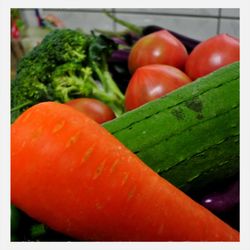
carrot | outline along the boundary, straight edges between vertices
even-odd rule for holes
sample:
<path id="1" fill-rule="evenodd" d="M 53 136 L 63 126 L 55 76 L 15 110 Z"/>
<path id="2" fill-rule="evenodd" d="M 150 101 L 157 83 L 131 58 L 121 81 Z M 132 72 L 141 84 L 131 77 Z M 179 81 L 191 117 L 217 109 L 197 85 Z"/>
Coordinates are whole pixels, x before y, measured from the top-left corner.
<path id="1" fill-rule="evenodd" d="M 11 127 L 11 202 L 34 218 L 47 225 L 53 229 L 80 240 L 117 241 L 239 241 L 239 233 L 150 169 L 141 160 L 98 124 L 86 116 L 66 105 L 50 102 L 46 102 L 35 105 L 22 114 Z"/>

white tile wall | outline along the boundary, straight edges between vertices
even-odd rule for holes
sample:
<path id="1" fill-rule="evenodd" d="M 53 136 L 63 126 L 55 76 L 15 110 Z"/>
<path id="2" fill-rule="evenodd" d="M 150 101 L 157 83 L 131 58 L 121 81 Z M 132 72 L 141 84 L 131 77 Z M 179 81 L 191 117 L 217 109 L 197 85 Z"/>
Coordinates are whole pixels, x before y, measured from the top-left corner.
<path id="1" fill-rule="evenodd" d="M 148 14 L 150 15 L 132 14 L 120 14 L 120 13 L 116 15 L 124 20 L 133 22 L 140 26 L 145 26 L 153 24 L 156 24 L 160 26 L 190 37 L 199 40 L 203 40 L 207 38 L 216 34 L 217 26 L 217 19 L 211 19 L 196 17 L 197 18 L 191 17 L 180 17 L 164 15 L 156 15 Z M 123 30 L 123 26 L 117 25 L 117 30 Z"/>
<path id="2" fill-rule="evenodd" d="M 21 14 L 22 12 L 22 16 L 24 20 L 27 24 L 27 25 L 31 26 L 31 27 L 39 25 L 38 24 L 37 19 L 36 19 L 34 10 L 32 9 L 22 9 Z"/>
<path id="3" fill-rule="evenodd" d="M 94 29 L 113 30 L 114 25 L 111 19 L 109 18 L 101 12 L 99 11 L 94 11 L 88 10 L 90 11 L 76 11 L 78 12 L 70 11 L 60 11 L 56 12 L 57 17 L 64 21 L 65 26 L 71 28 L 75 29 L 76 28 L 80 28 L 84 30 L 84 32 L 88 33 L 92 30 Z M 54 12 L 52 11 L 46 11 L 48 10 L 44 11 L 44 15 L 49 14 L 54 14 Z"/>
<path id="4" fill-rule="evenodd" d="M 226 8 L 228 9 L 222 9 L 221 14 L 223 17 L 235 17 L 239 18 L 240 14 L 240 10 L 238 9 L 234 9 L 230 8 L 232 9 Z"/>
<path id="5" fill-rule="evenodd" d="M 129 8 L 131 9 L 123 8 L 121 9 L 117 7 L 116 12 L 129 12 L 144 13 L 148 14 L 153 13 L 161 14 L 182 15 L 196 15 L 201 16 L 199 15 L 206 16 L 218 16 L 219 10 L 220 9 L 214 8 L 199 8 L 195 9 L 189 8 L 171 8 L 173 9 L 167 8 L 139 8 L 141 9 L 135 8 Z"/>
<path id="6" fill-rule="evenodd" d="M 220 33 L 227 33 L 236 37 L 239 37 L 239 22 L 238 20 L 222 19 L 221 18 L 220 29 Z"/>
<path id="7" fill-rule="evenodd" d="M 117 16 L 140 26 L 157 25 L 196 39 L 203 40 L 216 34 L 219 33 L 225 32 L 234 36 L 239 37 L 239 23 L 240 13 L 239 9 L 228 9 L 206 8 L 200 8 L 194 9 L 188 8 L 184 9 L 182 8 L 178 9 L 156 8 L 151 9 L 141 8 L 120 8 L 116 9 L 111 9 Z M 107 16 L 103 14 L 101 9 L 66 9 L 62 10 L 58 9 L 46 9 L 42 11 L 44 15 L 50 13 L 54 14 L 63 20 L 66 26 L 72 28 L 81 28 L 87 33 L 96 28 L 113 31 L 119 31 L 123 29 L 120 25 L 114 24 Z M 37 26 L 36 18 L 33 9 L 26 9 L 22 12 L 29 26 Z"/>

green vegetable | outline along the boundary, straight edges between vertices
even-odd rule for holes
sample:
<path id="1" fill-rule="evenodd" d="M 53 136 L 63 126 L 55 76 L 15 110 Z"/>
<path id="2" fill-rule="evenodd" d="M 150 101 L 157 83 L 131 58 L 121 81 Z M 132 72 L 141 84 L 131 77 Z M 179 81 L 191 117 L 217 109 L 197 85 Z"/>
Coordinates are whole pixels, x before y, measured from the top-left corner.
<path id="1" fill-rule="evenodd" d="M 180 88 L 162 98 L 160 98 L 132 111 L 126 113 L 120 117 L 103 124 L 104 127 L 116 137 L 155 171 L 178 187 L 187 192 L 200 189 L 213 183 L 224 180 L 238 173 L 239 169 L 239 63 L 234 63 L 195 81 Z"/>
<path id="2" fill-rule="evenodd" d="M 109 105 L 118 117 L 123 111 L 123 107 L 124 97 L 109 73 L 107 59 L 116 47 L 115 43 L 111 40 L 102 35 L 96 36 L 94 34 L 88 35 L 76 30 L 66 29 L 58 29 L 51 32 L 45 37 L 41 43 L 34 48 L 20 60 L 17 69 L 16 76 L 11 85 L 11 100 L 12 122 L 27 108 L 39 102 L 51 100 L 55 101 L 64 102 L 68 101 L 77 97 L 91 97 L 99 99 Z"/>
<path id="3" fill-rule="evenodd" d="M 35 220 L 28 216 L 28 215 L 12 204 L 11 205 L 11 240 L 12 242 L 17 241 L 75 241 L 75 240 L 51 229 L 45 225 Z"/>
<path id="4" fill-rule="evenodd" d="M 20 231 L 20 227 L 22 216 L 20 211 L 15 206 L 11 205 L 11 241 L 16 241 L 20 239 L 21 239 Z"/>

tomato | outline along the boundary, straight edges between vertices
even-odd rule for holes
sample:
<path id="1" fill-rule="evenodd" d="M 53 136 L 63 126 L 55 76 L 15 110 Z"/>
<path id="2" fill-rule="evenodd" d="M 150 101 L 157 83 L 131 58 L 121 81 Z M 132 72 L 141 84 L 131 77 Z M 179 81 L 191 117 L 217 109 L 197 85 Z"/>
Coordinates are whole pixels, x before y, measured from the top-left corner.
<path id="1" fill-rule="evenodd" d="M 152 33 L 141 38 L 134 44 L 129 55 L 128 63 L 129 71 L 132 73 L 139 67 L 151 64 L 164 64 L 173 66 L 182 69 L 187 59 L 188 55 L 187 51 L 184 45 L 179 40 L 166 30 L 161 30 L 156 32 Z"/>
<path id="2" fill-rule="evenodd" d="M 196 46 L 189 56 L 186 63 L 185 67 L 185 71 L 188 76 L 193 80 L 206 75 L 220 68 L 221 67 L 239 60 L 240 55 L 240 51 L 239 39 L 233 37 L 226 34 L 221 34 L 213 37 L 200 43 L 200 44 Z"/>
<path id="3" fill-rule="evenodd" d="M 111 108 L 102 102 L 96 99 L 90 98 L 76 98 L 78 99 L 74 99 L 65 103 L 73 108 L 74 108 L 83 113 L 84 113 L 97 122 L 101 124 L 102 123 L 111 120 L 115 118 L 115 115 Z"/>
<path id="4" fill-rule="evenodd" d="M 125 108 L 127 111 L 138 107 L 146 103 L 162 96 L 192 81 L 187 75 L 180 70 L 174 67 L 167 65 L 160 65 L 154 64 L 156 65 L 149 65 L 138 68 L 130 80 L 125 94 Z"/>
<path id="5" fill-rule="evenodd" d="M 14 21 L 11 28 L 11 35 L 13 39 L 19 39 L 20 37 L 20 32 L 18 27 L 16 21 Z"/>

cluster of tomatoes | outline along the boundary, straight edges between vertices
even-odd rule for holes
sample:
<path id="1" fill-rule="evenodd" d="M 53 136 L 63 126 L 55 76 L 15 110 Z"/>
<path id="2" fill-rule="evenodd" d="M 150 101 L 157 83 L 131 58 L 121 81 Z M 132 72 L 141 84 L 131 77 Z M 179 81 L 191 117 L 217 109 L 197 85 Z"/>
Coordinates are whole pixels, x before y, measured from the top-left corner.
<path id="1" fill-rule="evenodd" d="M 133 46 L 130 52 L 128 60 L 128 66 L 131 76 L 128 86 L 125 93 L 125 110 L 128 111 L 136 108 L 150 101 L 165 95 L 170 92 L 200 77 L 202 77 L 228 64 L 238 61 L 240 56 L 239 46 L 239 39 L 225 34 L 220 34 L 210 38 L 202 42 L 195 47 L 189 55 L 183 43 L 166 30 L 161 30 L 140 38 Z M 97 100 L 85 100 L 80 104 L 76 101 L 71 101 L 69 104 L 81 110 L 86 113 L 90 113 L 95 120 L 100 123 L 113 119 L 115 115 L 109 107 Z"/>
<path id="2" fill-rule="evenodd" d="M 161 96 L 165 95 L 173 90 L 190 82 L 198 78 L 206 75 L 220 68 L 221 67 L 239 60 L 239 40 L 226 34 L 217 35 L 202 42 L 195 47 L 189 55 L 181 41 L 180 41 L 166 30 L 162 30 L 148 35 L 140 39 L 133 47 L 129 56 L 129 70 L 133 74 L 126 91 L 125 102 L 126 110 L 131 110 Z"/>

